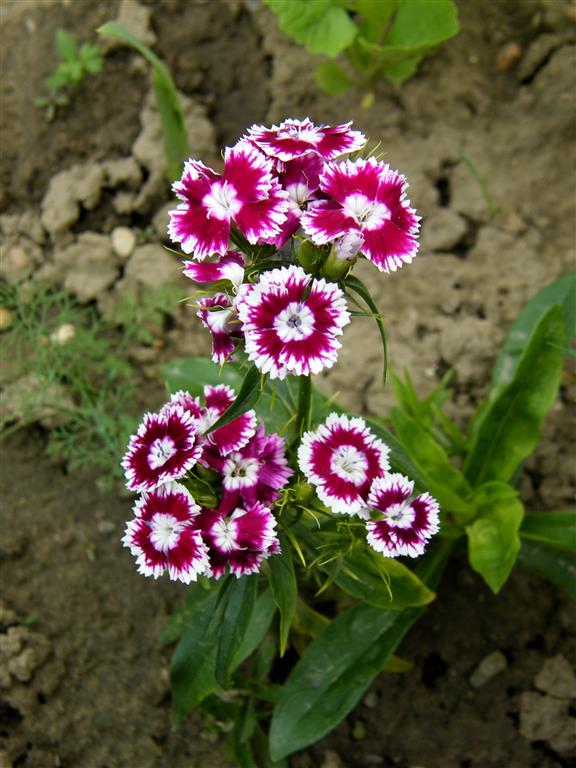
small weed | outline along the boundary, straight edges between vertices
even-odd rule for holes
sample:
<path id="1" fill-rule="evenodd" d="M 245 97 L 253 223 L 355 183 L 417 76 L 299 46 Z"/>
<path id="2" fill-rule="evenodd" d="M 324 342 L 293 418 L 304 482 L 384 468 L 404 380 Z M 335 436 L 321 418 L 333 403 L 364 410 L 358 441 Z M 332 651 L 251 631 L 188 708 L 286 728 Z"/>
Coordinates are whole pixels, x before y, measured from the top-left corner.
<path id="1" fill-rule="evenodd" d="M 37 107 L 45 109 L 46 118 L 48 122 L 53 120 L 59 107 L 66 106 L 70 103 L 70 92 L 80 84 L 86 75 L 96 75 L 101 71 L 104 63 L 98 46 L 90 43 L 84 43 L 79 46 L 71 33 L 64 29 L 59 28 L 55 35 L 55 46 L 60 60 L 54 72 L 43 81 L 48 94 L 36 98 L 35 103 Z"/>
<path id="2" fill-rule="evenodd" d="M 142 302 L 131 296 L 120 305 L 118 323 L 124 328 L 121 335 L 109 327 L 98 315 L 94 308 L 79 307 L 66 292 L 28 285 L 24 289 L 0 285 L 0 305 L 9 312 L 12 326 L 0 336 L 0 353 L 4 362 L 2 370 L 3 407 L 0 413 L 0 437 L 39 420 L 49 428 L 48 453 L 65 460 L 71 470 L 89 467 L 99 469 L 102 487 L 110 487 L 121 474 L 118 459 L 136 422 L 133 409 L 137 399 L 137 375 L 126 354 L 131 345 L 152 341 L 150 322 L 158 323 L 167 312 L 168 300 L 173 306 L 174 289 L 162 288 L 143 297 Z"/>

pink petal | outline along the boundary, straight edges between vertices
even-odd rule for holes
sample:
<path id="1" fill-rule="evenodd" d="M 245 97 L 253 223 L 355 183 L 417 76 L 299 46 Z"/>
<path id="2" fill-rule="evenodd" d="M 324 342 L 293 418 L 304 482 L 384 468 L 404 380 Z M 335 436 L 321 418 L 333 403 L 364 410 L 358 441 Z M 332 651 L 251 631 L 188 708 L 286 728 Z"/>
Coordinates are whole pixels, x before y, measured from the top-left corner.
<path id="1" fill-rule="evenodd" d="M 205 207 L 191 206 L 186 203 L 182 203 L 175 209 L 169 212 L 170 220 L 168 228 L 168 234 L 173 242 L 180 243 L 182 250 L 187 254 L 193 253 L 194 257 L 200 261 L 216 253 L 225 254 L 228 247 L 230 232 L 230 225 L 229 221 L 209 216 Z"/>

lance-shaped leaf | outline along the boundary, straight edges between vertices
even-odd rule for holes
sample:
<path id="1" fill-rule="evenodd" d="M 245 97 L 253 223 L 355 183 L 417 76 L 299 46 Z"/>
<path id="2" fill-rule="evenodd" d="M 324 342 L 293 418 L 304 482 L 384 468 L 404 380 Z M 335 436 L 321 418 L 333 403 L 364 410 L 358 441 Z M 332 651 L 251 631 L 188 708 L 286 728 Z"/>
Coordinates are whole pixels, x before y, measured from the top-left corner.
<path id="1" fill-rule="evenodd" d="M 136 49 L 152 66 L 153 81 L 163 132 L 166 158 L 169 178 L 174 181 L 179 178 L 182 172 L 183 164 L 189 155 L 189 146 L 179 98 L 173 80 L 167 67 L 148 46 L 143 43 L 116 21 L 110 21 L 98 29 L 99 34 L 119 39 Z"/>
<path id="2" fill-rule="evenodd" d="M 228 686 L 236 655 L 243 642 L 246 632 L 251 620 L 255 604 L 257 591 L 257 575 L 251 575 L 237 579 L 231 577 L 221 593 L 221 619 L 219 623 L 215 675 L 217 681 L 223 688 Z"/>
<path id="3" fill-rule="evenodd" d="M 532 334 L 512 379 L 491 405 L 484 418 L 477 433 L 464 467 L 464 472 L 472 484 L 476 486 L 491 480 L 509 481 L 521 462 L 531 454 L 538 441 L 541 423 L 556 399 L 562 375 L 564 331 L 562 305 L 556 305 L 543 315 Z"/>
<path id="4" fill-rule="evenodd" d="M 576 551 L 576 510 L 563 510 L 562 511 L 534 512 L 526 514 L 520 532 L 521 539 L 538 542 L 546 546 L 560 549 Z"/>
<path id="5" fill-rule="evenodd" d="M 399 612 L 388 611 L 368 605 L 357 605 L 339 615 L 314 639 L 288 677 L 274 711 L 270 733 L 270 754 L 274 760 L 278 760 L 318 740 L 338 724 L 356 704 L 380 670 L 384 668 L 400 641 L 421 613 L 422 608 L 412 608 Z M 450 551 L 450 546 L 443 541 L 422 561 L 419 576 L 431 586 L 435 587 Z"/>
<path id="6" fill-rule="evenodd" d="M 572 272 L 560 278 L 539 291 L 520 312 L 509 331 L 493 368 L 490 390 L 486 399 L 473 417 L 470 427 L 471 435 L 476 433 L 489 408 L 503 388 L 511 382 L 530 338 L 539 323 L 550 308 L 558 304 L 562 304 L 564 327 L 565 343 L 570 343 L 576 336 L 576 273 Z"/>
<path id="7" fill-rule="evenodd" d="M 272 594 L 280 612 L 280 656 L 284 655 L 290 630 L 296 609 L 297 597 L 297 584 L 290 545 L 285 537 L 280 536 L 281 550 L 281 555 L 273 557 L 269 560 L 270 573 L 269 580 Z"/>
<path id="8" fill-rule="evenodd" d="M 524 509 L 514 488 L 503 482 L 490 482 L 479 488 L 475 493 L 472 499 L 478 510 L 478 516 L 475 521 L 466 527 L 468 538 L 469 556 L 470 564 L 484 579 L 493 592 L 497 593 L 506 581 L 516 560 L 520 547 L 519 529 L 524 515 Z"/>
<path id="9" fill-rule="evenodd" d="M 349 274 L 344 281 L 345 286 L 361 297 L 372 313 L 377 325 L 382 342 L 383 354 L 383 385 L 385 384 L 387 372 L 387 348 L 386 335 L 383 321 L 378 309 L 368 289 L 361 280 Z"/>
<path id="10" fill-rule="evenodd" d="M 249 410 L 253 408 L 260 396 L 261 390 L 261 375 L 256 366 L 252 365 L 248 370 L 243 379 L 240 389 L 234 402 L 210 428 L 206 433 L 210 433 L 228 424 Z"/>

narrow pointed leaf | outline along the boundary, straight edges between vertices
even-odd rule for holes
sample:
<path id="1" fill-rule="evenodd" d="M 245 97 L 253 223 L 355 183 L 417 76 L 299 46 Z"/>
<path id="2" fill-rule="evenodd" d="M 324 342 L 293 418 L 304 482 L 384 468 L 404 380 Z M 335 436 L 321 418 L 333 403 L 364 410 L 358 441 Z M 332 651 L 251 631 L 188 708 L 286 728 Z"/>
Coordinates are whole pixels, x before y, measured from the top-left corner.
<path id="1" fill-rule="evenodd" d="M 257 591 L 257 574 L 231 580 L 222 600 L 221 611 L 221 618 L 218 629 L 218 637 L 215 674 L 216 680 L 223 688 L 229 686 L 230 676 L 236 655 L 244 640 L 254 609 Z"/>
<path id="2" fill-rule="evenodd" d="M 576 510 L 564 510 L 562 511 L 536 512 L 528 513 L 525 517 L 520 532 L 521 539 L 539 542 L 545 546 L 576 551 Z"/>
<path id="3" fill-rule="evenodd" d="M 507 482 L 511 479 L 520 463 L 532 453 L 538 442 L 541 423 L 555 401 L 561 379 L 564 355 L 562 346 L 564 341 L 563 309 L 561 305 L 556 305 L 546 312 L 534 330 L 512 379 L 489 407 L 476 435 L 464 467 L 464 472 L 472 484 L 476 486 L 491 480 L 501 480 Z"/>
<path id="4" fill-rule="evenodd" d="M 576 559 L 573 553 L 547 547 L 539 542 L 524 540 L 518 557 L 518 563 L 521 567 L 546 579 L 563 591 L 571 600 L 576 601 Z"/>
<path id="5" fill-rule="evenodd" d="M 245 375 L 235 401 L 210 428 L 207 432 L 207 434 L 212 432 L 228 424 L 249 410 L 253 408 L 260 396 L 261 390 L 261 375 L 259 370 L 253 365 L 249 369 Z"/>
<path id="6" fill-rule="evenodd" d="M 269 559 L 270 573 L 270 586 L 274 600 L 280 612 L 280 656 L 284 655 L 290 630 L 296 609 L 297 595 L 297 584 L 291 550 L 287 540 L 281 535 L 280 539 L 282 554 Z"/>

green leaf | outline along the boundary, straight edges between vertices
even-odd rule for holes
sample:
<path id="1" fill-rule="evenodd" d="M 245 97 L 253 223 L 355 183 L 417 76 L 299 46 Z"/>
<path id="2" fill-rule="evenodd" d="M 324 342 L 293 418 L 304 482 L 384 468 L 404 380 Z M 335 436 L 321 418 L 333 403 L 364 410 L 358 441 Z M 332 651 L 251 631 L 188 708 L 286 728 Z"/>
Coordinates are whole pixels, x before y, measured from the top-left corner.
<path id="1" fill-rule="evenodd" d="M 76 59 L 77 55 L 77 46 L 75 38 L 71 33 L 64 29 L 58 28 L 55 34 L 55 43 L 58 54 L 64 61 L 72 61 Z"/>
<path id="2" fill-rule="evenodd" d="M 311 2 L 307 0 L 263 0 L 278 17 L 281 30 L 297 42 L 303 44 L 312 54 L 324 54 L 333 58 L 349 46 L 359 30 L 339 3 L 332 0 L 315 0 Z"/>
<path id="3" fill-rule="evenodd" d="M 398 612 L 387 611 L 368 605 L 357 605 L 339 615 L 314 639 L 290 674 L 284 685 L 273 715 L 270 732 L 270 754 L 273 759 L 278 760 L 317 741 L 339 723 L 357 703 L 379 671 L 383 669 L 399 643 L 422 612 L 422 608 L 413 608 Z M 419 565 L 422 569 L 420 576 L 434 587 L 444 566 L 450 550 L 448 546 L 440 546 Z"/>
<path id="4" fill-rule="evenodd" d="M 518 498 L 515 489 L 506 483 L 498 482 L 490 482 L 479 488 L 471 498 L 478 510 L 478 518 L 465 528 L 468 536 L 469 560 L 472 568 L 480 574 L 494 593 L 498 593 L 508 577 L 516 560 L 520 547 L 519 529 L 524 516 L 524 507 Z"/>
<path id="5" fill-rule="evenodd" d="M 538 542 L 546 546 L 576 551 L 576 510 L 562 510 L 564 511 L 533 512 L 526 514 L 519 534 L 523 540 L 529 540 Z"/>
<path id="6" fill-rule="evenodd" d="M 231 364 L 219 366 L 207 359 L 198 357 L 192 357 L 167 363 L 160 366 L 160 374 L 167 383 L 170 393 L 174 393 L 180 390 L 187 390 L 194 396 L 201 396 L 205 385 L 212 385 L 225 384 L 236 389 L 240 386 L 241 376 L 237 367 Z"/>
<path id="7" fill-rule="evenodd" d="M 536 446 L 542 421 L 556 399 L 561 379 L 563 360 L 562 344 L 564 339 L 563 312 L 561 305 L 555 305 L 543 315 L 532 334 L 512 379 L 489 407 L 477 433 L 464 466 L 464 472 L 472 484 L 476 486 L 490 480 L 509 481 L 522 461 L 530 455 Z"/>
<path id="8" fill-rule="evenodd" d="M 522 356 L 533 333 L 545 314 L 556 304 L 562 304 L 565 338 L 567 344 L 576 337 L 576 272 L 572 272 L 551 283 L 539 291 L 520 312 L 509 331 L 493 368 L 490 391 L 487 398 L 474 416 L 470 428 L 472 434 L 476 434 L 490 406 L 501 392 L 513 379 Z"/>
<path id="9" fill-rule="evenodd" d="M 363 17 L 360 26 L 360 32 L 363 37 L 373 42 L 377 42 L 380 38 L 390 22 L 400 0 L 356 0 L 355 5 L 355 11 Z"/>
<path id="10" fill-rule="evenodd" d="M 456 515 L 469 516 L 473 511 L 472 505 L 466 500 L 472 489 L 463 473 L 452 464 L 443 447 L 413 418 L 398 408 L 394 407 L 390 409 L 390 417 L 399 441 L 405 448 L 411 459 L 417 466 L 423 482 L 421 486 L 430 492 L 437 500 L 442 508 Z"/>
<path id="11" fill-rule="evenodd" d="M 297 584 L 290 546 L 287 540 L 281 535 L 280 539 L 282 555 L 271 557 L 269 561 L 270 572 L 269 581 L 274 600 L 280 612 L 280 656 L 284 655 L 291 626 L 296 611 L 297 593 Z"/>
<path id="12" fill-rule="evenodd" d="M 371 605 L 392 610 L 401 610 L 407 607 L 421 606 L 430 603 L 435 597 L 434 593 L 411 571 L 404 565 L 396 560 L 385 558 L 380 554 L 371 550 L 356 549 L 345 555 L 319 567 L 334 579 L 334 583 L 347 593 Z"/>
<path id="13" fill-rule="evenodd" d="M 153 81 L 163 132 L 166 158 L 169 178 L 173 180 L 180 178 L 184 161 L 189 157 L 189 146 L 179 98 L 173 80 L 167 67 L 148 46 L 143 43 L 115 20 L 107 23 L 97 30 L 101 34 L 118 39 L 136 49 L 151 65 L 153 70 Z"/>
<path id="14" fill-rule="evenodd" d="M 236 655 L 243 642 L 247 629 L 250 623 L 256 600 L 258 578 L 256 574 L 237 579 L 231 575 L 221 594 L 221 604 L 219 608 L 221 612 L 221 618 L 218 629 L 218 642 L 215 673 L 216 681 L 223 687 L 229 686 L 230 676 Z"/>
<path id="15" fill-rule="evenodd" d="M 387 348 L 386 335 L 383 320 L 373 299 L 368 289 L 360 279 L 350 275 L 344 279 L 345 286 L 361 297 L 373 314 L 375 320 L 378 328 L 381 339 L 383 352 L 383 386 L 385 386 L 387 369 Z"/>
<path id="16" fill-rule="evenodd" d="M 225 426 L 249 410 L 255 405 L 259 398 L 261 390 L 261 373 L 253 364 L 245 375 L 236 398 L 234 402 L 211 427 L 207 430 L 207 434 L 212 432 Z"/>
<path id="17" fill-rule="evenodd" d="M 563 591 L 571 600 L 576 601 L 576 559 L 572 553 L 550 548 L 538 542 L 524 540 L 518 558 L 518 563 L 521 567 L 546 579 Z"/>
<path id="18" fill-rule="evenodd" d="M 386 78 L 392 82 L 397 83 L 401 83 L 410 78 L 416 73 L 419 65 L 424 57 L 424 54 L 420 53 L 398 62 L 391 62 L 384 67 L 383 72 Z"/>
<path id="19" fill-rule="evenodd" d="M 344 70 L 335 61 L 327 60 L 316 66 L 315 74 L 316 81 L 320 88 L 330 95 L 337 95 L 344 92 L 354 84 Z"/>
<path id="20" fill-rule="evenodd" d="M 428 48 L 438 45 L 458 33 L 459 29 L 457 10 L 455 3 L 451 0 L 400 0 L 392 25 L 383 42 L 386 47 L 412 51 L 416 49 Z"/>
<path id="21" fill-rule="evenodd" d="M 218 589 L 207 592 L 195 611 L 193 620 L 179 642 L 172 657 L 170 670 L 174 715 L 180 721 L 206 696 L 217 688 L 214 674 L 215 654 L 218 641 L 218 629 L 213 620 L 218 597 Z"/>
<path id="22" fill-rule="evenodd" d="M 162 629 L 159 636 L 159 642 L 162 647 L 178 640 L 191 625 L 194 620 L 194 617 L 200 606 L 208 599 L 210 592 L 202 587 L 200 584 L 196 583 L 189 588 L 186 598 L 177 608 L 172 614 Z"/>

